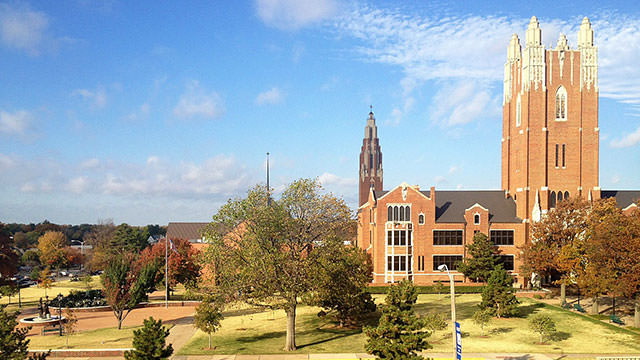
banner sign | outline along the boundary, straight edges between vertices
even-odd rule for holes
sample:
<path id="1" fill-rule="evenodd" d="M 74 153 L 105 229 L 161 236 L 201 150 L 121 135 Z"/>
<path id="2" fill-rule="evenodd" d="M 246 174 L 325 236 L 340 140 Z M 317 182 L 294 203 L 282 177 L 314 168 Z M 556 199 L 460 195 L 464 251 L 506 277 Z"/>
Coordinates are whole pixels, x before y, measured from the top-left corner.
<path id="1" fill-rule="evenodd" d="M 457 360 L 462 360 L 462 352 L 461 333 L 460 324 L 457 322 L 455 322 L 456 336 L 456 356 Z"/>

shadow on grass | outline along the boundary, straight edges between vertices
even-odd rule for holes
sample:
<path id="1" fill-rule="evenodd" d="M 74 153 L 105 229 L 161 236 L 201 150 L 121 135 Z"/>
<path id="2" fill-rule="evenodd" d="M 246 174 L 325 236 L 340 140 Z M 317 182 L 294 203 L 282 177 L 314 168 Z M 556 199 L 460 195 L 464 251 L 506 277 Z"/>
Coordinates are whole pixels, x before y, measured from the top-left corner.
<path id="1" fill-rule="evenodd" d="M 526 305 L 522 305 L 518 307 L 518 317 L 525 318 L 529 317 L 532 314 L 536 312 L 540 309 L 544 308 L 544 304 L 540 303 L 534 303 L 532 304 Z"/>
<path id="2" fill-rule="evenodd" d="M 571 334 L 567 332 L 560 331 L 556 331 L 555 333 L 551 335 L 550 339 L 553 341 L 561 341 L 569 339 L 571 336 Z"/>
<path id="3" fill-rule="evenodd" d="M 224 311 L 223 314 L 226 317 L 240 316 L 249 315 L 265 312 L 266 312 L 266 310 L 261 308 L 251 308 L 247 309 L 242 309 L 238 310 Z"/>
<path id="4" fill-rule="evenodd" d="M 497 327 L 499 328 L 494 328 L 489 331 L 488 333 L 492 335 L 499 335 L 508 333 L 513 331 L 513 328 L 501 327 Z"/>
<path id="5" fill-rule="evenodd" d="M 242 337 L 237 337 L 237 341 L 241 342 L 245 342 L 249 343 L 254 342 L 271 339 L 282 337 L 286 336 L 286 331 L 273 331 L 275 332 L 271 332 L 263 333 L 258 335 Z M 295 333 L 298 334 L 298 332 Z"/>

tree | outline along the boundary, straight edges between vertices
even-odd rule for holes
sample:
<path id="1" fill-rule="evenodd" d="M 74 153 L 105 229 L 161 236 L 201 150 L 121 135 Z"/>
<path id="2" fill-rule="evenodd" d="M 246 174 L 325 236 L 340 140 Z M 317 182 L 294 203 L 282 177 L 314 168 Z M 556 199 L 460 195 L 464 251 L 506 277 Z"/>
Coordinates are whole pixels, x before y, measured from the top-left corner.
<path id="1" fill-rule="evenodd" d="M 113 236 L 110 243 L 110 247 L 119 251 L 141 251 L 148 245 L 147 238 L 144 238 L 141 231 L 137 228 L 132 227 L 125 223 L 123 223 L 117 227 Z"/>
<path id="2" fill-rule="evenodd" d="M 5 311 L 6 305 L 0 305 L 0 359 L 17 360 L 27 359 L 28 351 L 28 345 L 30 340 L 26 339 L 30 327 L 26 328 L 17 328 L 18 322 L 17 320 L 18 312 L 9 312 Z M 35 354 L 29 357 L 29 359 L 45 360 L 49 353 L 43 353 L 41 354 Z"/>
<path id="3" fill-rule="evenodd" d="M 85 234 L 83 238 L 85 243 L 91 245 L 93 248 L 88 264 L 89 268 L 93 270 L 103 270 L 108 263 L 109 258 L 118 253 L 117 249 L 111 248 L 110 245 L 111 240 L 114 236 L 116 228 L 111 220 L 103 220 L 98 225 L 94 226 L 93 230 Z"/>
<path id="4" fill-rule="evenodd" d="M 11 240 L 8 233 L 5 228 L 4 224 L 0 223 L 0 278 L 5 277 L 10 277 L 17 272 L 17 267 L 19 262 L 19 258 L 15 251 L 11 247 Z"/>
<path id="5" fill-rule="evenodd" d="M 216 332 L 220 325 L 221 320 L 224 318 L 219 305 L 210 299 L 204 299 L 196 308 L 196 312 L 194 316 L 194 323 L 197 328 L 208 334 L 208 349 L 211 349 L 211 341 L 212 333 Z"/>
<path id="6" fill-rule="evenodd" d="M 11 304 L 11 297 L 16 295 L 18 293 L 19 289 L 14 282 L 10 282 L 5 285 L 0 286 L 0 296 L 7 296 L 9 301 L 8 300 L 8 304 Z"/>
<path id="7" fill-rule="evenodd" d="M 334 310 L 337 314 L 337 318 L 341 327 L 347 324 L 355 324 L 362 316 L 375 311 L 376 307 L 370 294 L 367 290 L 367 285 L 372 279 L 372 266 L 370 258 L 363 249 L 336 243 L 330 243 L 316 249 L 324 254 L 320 258 L 320 268 L 317 272 L 319 287 L 311 304 L 317 305 L 329 311 Z"/>
<path id="8" fill-rule="evenodd" d="M 85 274 L 81 279 L 82 282 L 84 286 L 87 290 L 91 290 L 92 288 L 93 277 L 89 274 Z"/>
<path id="9" fill-rule="evenodd" d="M 194 287 L 200 273 L 200 267 L 197 261 L 198 252 L 186 239 L 171 239 L 176 248 L 177 253 L 168 249 L 169 283 L 170 289 L 179 283 L 189 287 Z M 157 273 L 155 275 L 155 283 L 158 284 L 163 281 L 165 274 L 165 239 L 161 239 L 158 243 L 144 249 L 141 254 L 141 262 L 145 264 L 153 262 L 159 264 Z"/>
<path id="10" fill-rule="evenodd" d="M 162 326 L 162 320 L 154 320 L 152 316 L 148 319 L 145 319 L 143 328 L 134 331 L 133 346 L 133 350 L 127 351 L 125 352 L 124 356 L 126 360 L 156 360 L 167 359 L 173 352 L 172 344 L 165 346 L 166 342 L 166 338 L 169 334 L 169 330 Z"/>
<path id="11" fill-rule="evenodd" d="M 39 279 L 38 278 L 39 283 L 38 286 L 45 289 L 45 296 L 47 296 L 47 289 L 51 288 L 53 283 L 53 281 L 51 277 L 51 272 L 49 267 L 46 267 L 45 269 L 40 272 Z"/>
<path id="12" fill-rule="evenodd" d="M 484 336 L 484 327 L 488 325 L 491 322 L 492 318 L 492 313 L 490 310 L 486 309 L 479 309 L 473 314 L 472 318 L 473 322 L 481 328 L 481 336 Z"/>
<path id="13" fill-rule="evenodd" d="M 64 234 L 58 231 L 48 231 L 38 239 L 38 248 L 40 252 L 40 261 L 44 264 L 51 267 L 59 269 L 65 267 L 67 264 L 67 258 L 64 249 L 67 245 L 67 240 Z"/>
<path id="14" fill-rule="evenodd" d="M 76 332 L 77 324 L 78 320 L 74 311 L 70 309 L 66 309 L 64 312 L 64 316 L 65 320 L 62 324 L 66 338 L 66 343 L 67 349 L 69 346 L 69 337 Z"/>
<path id="15" fill-rule="evenodd" d="M 41 264 L 40 259 L 39 251 L 36 247 L 35 249 L 29 249 L 25 251 L 22 255 L 21 260 L 23 264 L 33 267 L 37 266 Z"/>
<path id="16" fill-rule="evenodd" d="M 463 258 L 465 259 L 457 264 L 457 270 L 475 282 L 484 282 L 488 279 L 496 264 L 497 249 L 489 238 L 484 234 L 479 232 L 474 235 L 472 244 L 466 245 L 467 250 L 471 257 Z"/>
<path id="17" fill-rule="evenodd" d="M 124 254 L 113 256 L 101 277 L 102 282 L 105 295 L 105 299 L 110 306 L 118 322 L 118 329 L 121 329 L 122 323 L 128 314 L 141 302 L 147 299 L 147 294 L 153 290 L 154 282 L 154 277 L 157 270 L 157 264 L 153 263 L 142 266 L 137 261 L 136 257 L 130 253 L 124 253 Z"/>
<path id="18" fill-rule="evenodd" d="M 554 320 L 549 316 L 545 314 L 534 314 L 529 321 L 529 325 L 532 330 L 540 335 L 540 343 L 544 343 L 545 339 L 549 339 L 553 333 L 555 333 L 556 329 Z"/>
<path id="19" fill-rule="evenodd" d="M 513 279 L 506 270 L 505 271 L 500 264 L 494 268 L 488 280 L 482 291 L 482 303 L 479 305 L 481 309 L 487 309 L 491 314 L 496 316 L 499 318 L 512 316 L 517 314 L 517 304 L 519 303 L 515 296 L 515 290 L 513 287 Z"/>
<path id="20" fill-rule="evenodd" d="M 431 333 L 423 330 L 426 324 L 414 314 L 413 307 L 417 299 L 417 291 L 411 282 L 404 280 L 398 284 L 390 286 L 385 299 L 385 303 L 379 306 L 381 316 L 377 327 L 365 327 L 364 332 L 368 338 L 365 347 L 368 353 L 372 354 L 382 359 L 424 359 L 417 353 L 423 350 L 431 348 L 426 339 Z"/>
<path id="21" fill-rule="evenodd" d="M 345 238 L 346 229 L 352 222 L 351 213 L 344 201 L 330 194 L 320 194 L 321 186 L 317 180 L 302 179 L 294 182 L 285 189 L 278 201 L 270 199 L 270 190 L 263 186 L 257 186 L 250 190 L 246 198 L 231 200 L 220 208 L 213 221 L 205 230 L 209 245 L 204 262 L 215 266 L 215 291 L 229 299 L 242 301 L 257 306 L 273 309 L 283 309 L 287 315 L 287 333 L 284 350 L 289 351 L 296 349 L 295 336 L 296 309 L 300 298 L 318 289 L 316 277 L 324 252 L 316 251 L 319 247 L 332 243 L 342 243 L 351 238 Z"/>

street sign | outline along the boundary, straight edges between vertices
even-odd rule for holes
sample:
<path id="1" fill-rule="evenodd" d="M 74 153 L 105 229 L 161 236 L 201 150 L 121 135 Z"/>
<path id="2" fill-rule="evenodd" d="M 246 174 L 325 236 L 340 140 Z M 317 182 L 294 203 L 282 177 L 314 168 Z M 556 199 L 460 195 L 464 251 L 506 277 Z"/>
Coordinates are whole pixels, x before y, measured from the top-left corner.
<path id="1" fill-rule="evenodd" d="M 455 322 L 456 336 L 456 356 L 457 360 L 462 360 L 462 350 L 461 333 L 460 324 L 457 322 Z"/>

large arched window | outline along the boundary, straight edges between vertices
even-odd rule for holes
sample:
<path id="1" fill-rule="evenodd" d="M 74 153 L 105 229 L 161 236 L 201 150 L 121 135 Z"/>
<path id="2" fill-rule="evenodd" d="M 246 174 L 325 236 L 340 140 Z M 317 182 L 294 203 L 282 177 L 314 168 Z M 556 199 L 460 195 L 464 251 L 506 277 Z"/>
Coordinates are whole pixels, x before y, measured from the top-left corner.
<path id="1" fill-rule="evenodd" d="M 405 220 L 407 221 L 411 221 L 411 211 L 409 206 L 406 206 L 405 209 Z"/>
<path id="2" fill-rule="evenodd" d="M 567 121 L 567 94 L 566 89 L 562 86 L 560 86 L 556 93 L 555 101 L 555 105 L 556 121 Z"/>
<path id="3" fill-rule="evenodd" d="M 566 191 L 564 193 L 564 198 L 565 200 L 569 198 L 569 193 L 570 192 Z"/>
<path id="4" fill-rule="evenodd" d="M 394 206 L 393 209 L 393 215 L 394 221 L 398 221 L 399 220 L 398 207 L 399 206 Z"/>
<path id="5" fill-rule="evenodd" d="M 557 201 L 559 202 L 563 200 L 563 194 L 560 190 L 557 195 Z"/>
<path id="6" fill-rule="evenodd" d="M 388 209 L 388 217 L 387 221 L 393 221 L 393 207 L 389 206 Z"/>
<path id="7" fill-rule="evenodd" d="M 549 197 L 549 207 L 551 208 L 555 208 L 556 206 L 556 193 L 552 191 Z"/>
<path id="8" fill-rule="evenodd" d="M 518 94 L 516 106 L 516 127 L 519 127 L 521 124 L 521 98 L 520 94 Z"/>

